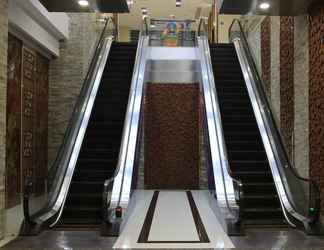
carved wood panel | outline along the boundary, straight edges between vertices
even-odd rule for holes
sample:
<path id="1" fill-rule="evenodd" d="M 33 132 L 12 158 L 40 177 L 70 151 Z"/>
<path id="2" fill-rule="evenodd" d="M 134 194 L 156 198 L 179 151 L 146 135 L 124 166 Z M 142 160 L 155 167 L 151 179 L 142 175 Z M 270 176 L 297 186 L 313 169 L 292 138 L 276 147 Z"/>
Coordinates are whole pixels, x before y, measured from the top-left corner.
<path id="1" fill-rule="evenodd" d="M 34 125 L 36 110 L 35 106 L 36 102 L 35 98 L 36 94 L 35 92 L 36 78 L 36 53 L 23 46 L 22 71 L 22 82 L 23 86 L 22 89 L 22 146 L 21 144 L 22 152 L 22 170 L 23 176 L 22 180 L 24 184 L 27 177 L 35 178 L 35 174 L 34 157 L 36 157 L 35 146 L 35 129 Z"/>
<path id="2" fill-rule="evenodd" d="M 9 34 L 8 39 L 8 49 L 7 78 L 7 110 L 6 149 L 6 207 L 10 208 L 20 203 L 21 177 L 21 160 L 20 156 L 21 134 L 21 72 L 22 50 L 22 43 L 20 40 Z"/>
<path id="3" fill-rule="evenodd" d="M 34 187 L 35 194 L 42 194 L 45 189 L 45 178 L 47 175 L 47 155 L 48 147 L 47 143 L 48 125 L 48 86 L 49 60 L 36 52 L 24 46 L 21 40 L 9 34 L 8 43 L 8 67 L 7 110 L 7 134 L 6 155 L 7 159 L 6 164 L 6 207 L 10 208 L 20 203 L 22 191 L 27 177 L 31 177 L 36 185 Z"/>
<path id="4" fill-rule="evenodd" d="M 48 143 L 48 85 L 49 65 L 49 61 L 45 58 L 40 55 L 37 55 L 36 80 L 36 102 L 35 137 L 35 154 L 38 156 L 34 158 L 35 173 L 35 177 L 37 178 L 36 193 L 40 194 L 40 193 L 44 192 L 45 186 L 45 182 L 44 181 L 47 174 L 47 161 L 48 153 L 47 155 Z"/>

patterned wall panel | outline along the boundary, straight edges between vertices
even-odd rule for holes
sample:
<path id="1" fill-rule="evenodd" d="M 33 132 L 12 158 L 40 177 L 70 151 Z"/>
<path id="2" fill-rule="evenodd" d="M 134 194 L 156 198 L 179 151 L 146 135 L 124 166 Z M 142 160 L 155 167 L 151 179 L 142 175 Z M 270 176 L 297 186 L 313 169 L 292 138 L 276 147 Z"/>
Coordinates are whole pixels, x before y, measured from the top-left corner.
<path id="1" fill-rule="evenodd" d="M 318 1 L 310 8 L 309 29 L 310 62 L 309 69 L 310 69 L 309 76 L 310 80 L 309 87 L 309 116 L 310 122 L 309 127 L 310 135 L 309 133 L 310 147 L 310 174 L 320 185 L 322 196 L 322 212 L 324 208 L 324 1 Z"/>
<path id="2" fill-rule="evenodd" d="M 22 42 L 10 34 L 8 40 L 8 53 L 7 76 L 7 121 L 6 144 L 6 207 L 9 208 L 19 204 L 20 200 L 21 180 L 20 182 L 21 174 L 20 156 L 21 114 L 21 72 L 22 50 Z"/>
<path id="3" fill-rule="evenodd" d="M 36 178 L 41 181 L 37 181 L 36 192 L 41 194 L 44 190 L 44 181 L 43 181 L 47 174 L 48 146 L 48 89 L 49 61 L 41 55 L 37 55 L 36 80 L 36 104 L 35 129 L 35 154 L 38 156 L 34 158 L 34 163 L 36 171 Z"/>
<path id="4" fill-rule="evenodd" d="M 35 146 L 35 130 L 34 125 L 36 110 L 35 108 L 36 104 L 36 92 L 35 94 L 36 86 L 35 87 L 36 79 L 36 55 L 34 51 L 27 49 L 25 46 L 23 49 L 22 72 L 22 85 L 23 83 L 22 92 L 22 144 L 22 181 L 24 184 L 27 177 L 35 178 L 35 173 L 34 158 L 36 157 Z"/>
<path id="5" fill-rule="evenodd" d="M 270 101 L 271 91 L 271 40 L 271 21 L 270 17 L 267 17 L 262 21 L 261 26 L 261 57 L 262 77 L 266 93 Z"/>
<path id="6" fill-rule="evenodd" d="M 295 18 L 291 17 L 284 16 L 280 18 L 280 112 L 280 116 L 281 130 L 284 142 L 289 155 L 291 159 L 293 159 L 292 154 L 293 153 L 292 144 L 294 129 L 294 19 Z"/>
<path id="7" fill-rule="evenodd" d="M 199 93 L 198 84 L 148 84 L 146 89 L 144 122 L 145 128 L 145 187 L 151 189 L 197 189 L 199 186 Z"/>

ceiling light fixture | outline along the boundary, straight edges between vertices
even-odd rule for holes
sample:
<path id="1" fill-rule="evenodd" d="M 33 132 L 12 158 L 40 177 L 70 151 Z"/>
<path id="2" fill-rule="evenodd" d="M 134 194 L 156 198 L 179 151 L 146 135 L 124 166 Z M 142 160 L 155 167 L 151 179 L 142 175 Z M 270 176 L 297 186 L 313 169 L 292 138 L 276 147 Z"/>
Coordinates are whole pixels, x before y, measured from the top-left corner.
<path id="1" fill-rule="evenodd" d="M 80 6 L 85 7 L 89 6 L 89 2 L 86 0 L 79 0 L 78 3 Z"/>
<path id="2" fill-rule="evenodd" d="M 176 7 L 181 7 L 181 0 L 176 0 Z"/>
<path id="3" fill-rule="evenodd" d="M 147 8 L 143 8 L 145 7 L 141 8 L 142 15 L 147 15 L 148 13 L 148 12 Z"/>
<path id="4" fill-rule="evenodd" d="M 264 10 L 268 10 L 270 8 L 270 4 L 268 2 L 264 2 L 259 5 L 260 9 Z"/>

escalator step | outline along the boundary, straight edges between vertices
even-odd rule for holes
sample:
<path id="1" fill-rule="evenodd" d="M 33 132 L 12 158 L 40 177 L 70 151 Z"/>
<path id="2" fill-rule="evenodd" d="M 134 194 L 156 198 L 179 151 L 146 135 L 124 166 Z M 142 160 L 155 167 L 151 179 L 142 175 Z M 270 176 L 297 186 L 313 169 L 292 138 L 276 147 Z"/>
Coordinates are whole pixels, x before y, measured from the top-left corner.
<path id="1" fill-rule="evenodd" d="M 254 112 L 244 80 L 239 61 L 233 44 L 227 45 L 211 44 L 210 50 L 213 68 L 216 90 L 220 107 L 223 128 L 229 164 L 235 178 L 241 180 L 243 184 L 244 204 L 245 208 L 243 212 L 244 223 L 258 224 L 263 223 L 268 224 L 269 219 L 282 223 L 283 214 L 278 199 L 274 182 L 263 143 L 254 114 Z"/>

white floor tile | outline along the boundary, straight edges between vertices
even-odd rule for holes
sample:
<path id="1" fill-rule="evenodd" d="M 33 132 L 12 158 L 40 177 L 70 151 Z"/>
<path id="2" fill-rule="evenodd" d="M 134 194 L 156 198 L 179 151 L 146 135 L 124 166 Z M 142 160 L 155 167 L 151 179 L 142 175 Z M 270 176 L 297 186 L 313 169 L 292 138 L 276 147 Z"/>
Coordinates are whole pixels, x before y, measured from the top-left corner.
<path id="1" fill-rule="evenodd" d="M 154 191 L 143 190 L 134 192 L 136 202 L 130 218 L 127 222 L 120 236 L 115 243 L 114 248 L 200 248 L 232 248 L 234 247 L 230 239 L 222 229 L 221 226 L 209 205 L 208 195 L 208 191 L 192 191 L 193 196 L 211 243 L 207 243 L 137 243 Z M 150 234 L 148 240 L 166 240 L 171 241 L 176 240 L 181 241 L 186 240 L 197 241 L 197 234 L 194 223 L 192 226 L 193 219 L 189 215 L 191 211 L 188 203 L 184 202 L 186 195 L 185 191 L 179 192 L 161 191 L 159 196 Z M 183 223 L 169 223 L 175 214 L 187 221 Z M 183 204 L 183 214 L 181 214 L 180 204 Z M 191 229 L 189 230 L 183 227 L 184 224 Z M 169 234 L 173 231 L 173 235 Z M 176 231 L 180 229 L 181 232 Z M 170 237 L 172 239 L 166 239 Z"/>
<path id="2" fill-rule="evenodd" d="M 199 241 L 199 237 L 191 211 L 187 196 L 185 192 L 181 191 L 164 191 L 160 193 L 157 202 L 155 211 L 149 236 L 149 241 Z"/>

